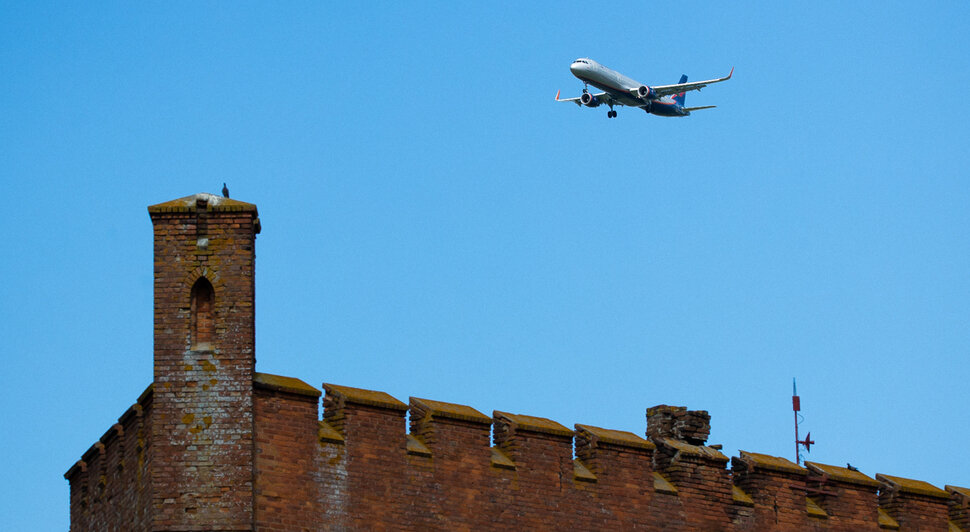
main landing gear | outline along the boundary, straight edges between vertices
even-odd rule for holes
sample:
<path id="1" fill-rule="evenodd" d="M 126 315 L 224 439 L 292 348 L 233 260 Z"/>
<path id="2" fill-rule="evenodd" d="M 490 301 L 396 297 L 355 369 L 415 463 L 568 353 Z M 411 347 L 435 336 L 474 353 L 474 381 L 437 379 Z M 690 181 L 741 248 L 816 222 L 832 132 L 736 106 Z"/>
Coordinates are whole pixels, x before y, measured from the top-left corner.
<path id="1" fill-rule="evenodd" d="M 608 118 L 615 118 L 617 117 L 617 113 L 616 111 L 611 109 L 607 114 Z"/>

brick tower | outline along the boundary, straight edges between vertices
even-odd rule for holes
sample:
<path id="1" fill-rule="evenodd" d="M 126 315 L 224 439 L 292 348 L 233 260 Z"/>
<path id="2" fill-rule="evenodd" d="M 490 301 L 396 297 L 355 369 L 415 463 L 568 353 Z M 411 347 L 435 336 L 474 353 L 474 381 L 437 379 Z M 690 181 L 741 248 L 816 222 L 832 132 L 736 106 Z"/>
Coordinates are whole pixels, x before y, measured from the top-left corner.
<path id="1" fill-rule="evenodd" d="M 255 364 L 254 341 L 254 243 L 260 227 L 256 205 L 203 193 L 148 207 L 154 230 L 154 372 L 151 422 L 152 530 L 251 530 L 253 521 L 253 381 Z"/>

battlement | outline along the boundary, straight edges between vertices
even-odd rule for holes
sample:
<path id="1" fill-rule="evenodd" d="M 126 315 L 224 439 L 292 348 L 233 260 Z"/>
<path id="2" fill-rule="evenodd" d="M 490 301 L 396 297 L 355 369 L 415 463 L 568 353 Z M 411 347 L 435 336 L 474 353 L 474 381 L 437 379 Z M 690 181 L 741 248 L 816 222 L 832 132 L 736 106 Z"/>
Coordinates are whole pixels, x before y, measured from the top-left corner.
<path id="1" fill-rule="evenodd" d="M 646 438 L 624 431 L 576 423 L 572 429 L 547 418 L 496 411 L 490 417 L 467 405 L 413 397 L 405 403 L 383 392 L 324 383 L 324 393 L 296 378 L 256 373 L 253 379 L 255 451 L 254 530 L 292 530 L 286 523 L 331 523 L 324 528 L 367 528 L 375 523 L 410 523 L 419 528 L 613 528 L 754 530 L 783 529 L 876 530 L 884 529 L 961 530 L 970 526 L 970 489 L 949 485 L 942 489 L 925 482 L 882 474 L 872 478 L 856 470 L 812 462 L 799 466 L 784 458 L 746 451 L 730 459 L 715 446 L 699 444 L 699 433 L 709 434 L 709 415 L 663 404 L 647 409 Z M 154 386 L 150 386 L 64 475 L 71 485 L 72 528 L 99 531 L 120 522 L 131 523 L 134 529 L 150 529 L 151 414 Z M 190 429 L 195 420 L 181 419 Z M 677 419 L 688 420 L 676 430 Z"/>
<path id="2" fill-rule="evenodd" d="M 152 384 L 63 475 L 70 482 L 71 530 L 258 530 L 262 531 L 402 529 L 415 530 L 567 529 L 572 530 L 915 530 L 970 530 L 970 489 L 947 485 L 944 490 L 921 481 L 882 474 L 872 478 L 855 470 L 810 462 L 803 467 L 782 458 L 744 450 L 731 459 L 708 442 L 711 419 L 708 412 L 667 405 L 648 407 L 643 435 L 586 424 L 565 425 L 543 417 L 499 411 L 487 415 L 467 405 L 411 396 L 406 403 L 384 392 L 323 383 L 323 391 L 299 379 L 255 372 L 255 236 L 261 230 L 256 205 L 202 193 L 151 206 L 155 248 L 154 375 Z"/>
<path id="3" fill-rule="evenodd" d="M 702 444 L 711 427 L 708 413 L 661 405 L 647 410 L 646 439 L 628 432 L 578 424 L 572 429 L 547 418 L 496 411 L 489 417 L 468 405 L 411 397 L 407 404 L 383 392 L 325 384 L 324 411 L 313 440 L 321 450 L 314 477 L 327 480 L 317 487 L 321 507 L 315 512 L 335 518 L 335 527 L 366 528 L 365 523 L 408 523 L 419 528 L 616 528 L 639 527 L 668 530 L 720 529 L 725 530 L 806 529 L 875 530 L 919 524 L 921 530 L 949 530 L 966 522 L 970 490 L 949 486 L 945 491 L 923 482 L 881 475 L 874 479 L 848 468 L 815 463 L 800 466 L 780 457 L 745 451 L 730 459 L 716 447 Z M 361 497 L 346 498 L 347 490 Z"/>
<path id="4" fill-rule="evenodd" d="M 98 441 L 94 443 L 64 475 L 70 484 L 71 517 L 72 529 L 81 530 L 105 530 L 116 528 L 118 523 L 132 523 L 132 529 L 148 529 L 151 502 L 149 473 L 151 438 L 150 421 L 154 386 L 149 385 L 134 404 L 129 407 Z"/>

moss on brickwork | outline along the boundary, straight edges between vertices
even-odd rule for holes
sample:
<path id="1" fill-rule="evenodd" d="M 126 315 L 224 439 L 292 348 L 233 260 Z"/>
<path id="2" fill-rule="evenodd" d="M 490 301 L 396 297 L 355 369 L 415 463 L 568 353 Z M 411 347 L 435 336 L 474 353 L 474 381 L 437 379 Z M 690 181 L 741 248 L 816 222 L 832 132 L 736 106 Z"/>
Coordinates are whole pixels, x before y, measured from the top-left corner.
<path id="1" fill-rule="evenodd" d="M 406 442 L 408 454 L 432 458 L 432 452 L 427 446 L 416 437 L 409 434 Z"/>
<path id="2" fill-rule="evenodd" d="M 810 470 L 820 474 L 825 475 L 832 480 L 878 488 L 879 482 L 856 470 L 851 470 L 847 468 L 811 462 L 805 462 L 805 466 Z"/>
<path id="3" fill-rule="evenodd" d="M 806 497 L 806 510 L 807 514 L 811 517 L 820 518 L 828 518 L 828 515 L 816 501 L 816 500 L 810 497 Z"/>
<path id="4" fill-rule="evenodd" d="M 656 445 L 630 432 L 607 429 L 589 425 L 575 424 L 577 430 L 587 432 L 593 436 L 597 442 L 624 447 L 628 447 L 646 449 L 655 449 Z"/>
<path id="5" fill-rule="evenodd" d="M 895 488 L 902 493 L 914 494 L 943 499 L 947 499 L 951 496 L 947 492 L 932 485 L 927 482 L 882 474 L 877 474 L 877 480 L 884 482 Z"/>
<path id="6" fill-rule="evenodd" d="M 899 523 L 888 514 L 883 508 L 878 508 L 878 526 L 882 529 L 894 530 L 898 530 L 900 527 Z"/>
<path id="7" fill-rule="evenodd" d="M 763 454 L 744 451 L 740 451 L 741 458 L 747 460 L 757 469 L 762 469 L 790 473 L 798 475 L 805 475 L 808 473 L 807 469 L 797 465 L 784 458 Z"/>
<path id="8" fill-rule="evenodd" d="M 494 467 L 511 470 L 515 470 L 517 465 L 503 452 L 499 449 L 495 447 L 490 447 L 490 464 Z"/>
<path id="9" fill-rule="evenodd" d="M 591 472 L 580 460 L 576 459 L 573 462 L 573 473 L 574 479 L 580 482 L 596 483 L 597 479 L 596 475 Z"/>
<path id="10" fill-rule="evenodd" d="M 677 450 L 680 455 L 685 456 L 690 456 L 717 461 L 726 462 L 730 459 L 715 448 L 706 446 L 692 445 L 682 441 L 668 438 L 661 440 L 664 444 Z"/>
<path id="11" fill-rule="evenodd" d="M 273 390 L 297 394 L 315 398 L 321 396 L 321 391 L 313 387 L 301 380 L 296 378 L 256 372 L 254 375 L 254 385 Z"/>
<path id="12" fill-rule="evenodd" d="M 416 406 L 422 409 L 426 414 L 434 418 L 442 418 L 453 419 L 483 424 L 491 424 L 491 418 L 469 406 L 417 398 L 411 397 L 410 401 L 412 405 L 412 409 Z"/>
<path id="13" fill-rule="evenodd" d="M 407 405 L 384 392 L 368 390 L 324 383 L 323 386 L 328 394 L 336 396 L 349 403 L 373 406 L 395 410 L 404 411 L 408 409 Z"/>
<path id="14" fill-rule="evenodd" d="M 496 418 L 501 418 L 508 421 L 514 426 L 516 431 L 523 431 L 550 434 L 550 435 L 573 437 L 573 431 L 558 423 L 549 419 L 539 417 L 497 411 L 493 412 Z"/>
<path id="15" fill-rule="evenodd" d="M 653 472 L 653 489 L 657 492 L 672 495 L 677 495 L 679 490 L 666 478 L 660 472 Z"/>
<path id="16" fill-rule="evenodd" d="M 318 428 L 318 438 L 321 442 L 334 443 L 344 443 L 344 439 L 337 430 L 324 421 L 320 421 Z"/>
<path id="17" fill-rule="evenodd" d="M 737 486 L 732 486 L 732 498 L 734 503 L 745 506 L 754 506 L 754 501 L 744 490 Z"/>

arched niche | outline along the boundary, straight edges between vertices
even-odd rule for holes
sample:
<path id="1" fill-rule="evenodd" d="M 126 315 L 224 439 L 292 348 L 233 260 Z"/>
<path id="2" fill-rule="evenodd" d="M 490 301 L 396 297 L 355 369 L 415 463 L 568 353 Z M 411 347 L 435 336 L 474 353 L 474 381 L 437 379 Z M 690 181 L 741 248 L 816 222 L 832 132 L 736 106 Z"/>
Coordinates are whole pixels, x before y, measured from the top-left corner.
<path id="1" fill-rule="evenodd" d="M 194 284 L 191 291 L 191 345 L 193 350 L 202 350 L 211 349 L 215 334 L 214 312 L 215 302 L 215 296 L 213 286 L 207 278 L 201 276 Z"/>

